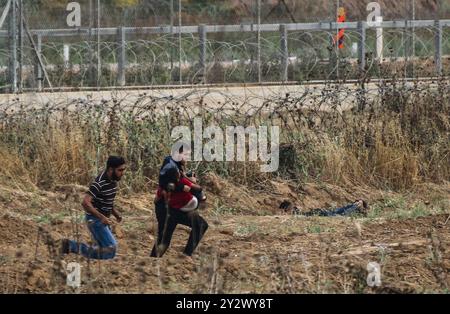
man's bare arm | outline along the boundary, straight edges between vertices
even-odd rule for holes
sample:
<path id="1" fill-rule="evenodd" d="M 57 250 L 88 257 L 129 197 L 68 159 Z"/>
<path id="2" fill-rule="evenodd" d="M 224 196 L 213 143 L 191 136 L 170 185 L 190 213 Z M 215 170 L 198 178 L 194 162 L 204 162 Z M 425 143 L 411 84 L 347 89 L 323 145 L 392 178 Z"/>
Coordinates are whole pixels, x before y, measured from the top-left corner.
<path id="1" fill-rule="evenodd" d="M 115 217 L 118 222 L 121 222 L 122 221 L 122 217 L 118 211 L 113 207 L 112 211 L 112 215 Z"/>
<path id="2" fill-rule="evenodd" d="M 190 187 L 186 185 L 184 187 L 184 192 L 202 192 L 202 187 L 196 184 L 192 184 Z"/>
<path id="3" fill-rule="evenodd" d="M 96 217 L 102 221 L 102 223 L 110 225 L 111 223 L 111 221 L 106 217 L 99 212 L 92 204 L 92 196 L 88 194 L 86 194 L 83 200 L 82 205 L 85 210 L 90 214 L 91 214 Z"/>

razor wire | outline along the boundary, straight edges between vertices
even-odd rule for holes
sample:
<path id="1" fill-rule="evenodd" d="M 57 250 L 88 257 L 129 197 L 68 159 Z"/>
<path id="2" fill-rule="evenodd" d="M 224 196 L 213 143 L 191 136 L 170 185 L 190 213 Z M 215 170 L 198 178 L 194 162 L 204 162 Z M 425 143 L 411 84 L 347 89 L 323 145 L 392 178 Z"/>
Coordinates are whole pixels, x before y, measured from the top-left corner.
<path id="1" fill-rule="evenodd" d="M 127 84 L 144 86 L 177 84 L 180 66 L 183 74 L 183 82 L 187 84 L 210 83 L 257 83 L 257 47 L 254 33 L 228 35 L 210 34 L 206 42 L 206 78 L 201 77 L 203 72 L 199 67 L 200 44 L 198 36 L 191 34 L 183 34 L 180 52 L 177 42 L 173 40 L 172 34 L 166 34 L 144 38 L 130 38 L 126 43 L 127 66 L 126 70 Z M 289 80 L 298 82 L 311 80 L 352 79 L 358 78 L 356 51 L 352 49 L 352 44 L 358 42 L 358 31 L 347 30 L 345 37 L 345 48 L 340 50 L 337 56 L 332 43 L 334 31 L 296 31 L 288 33 L 288 72 Z M 420 66 L 420 62 L 424 63 L 434 58 L 434 26 L 414 31 L 415 57 L 408 56 L 407 47 L 410 34 L 405 30 L 397 29 L 386 29 L 383 33 L 384 40 L 383 55 L 385 66 L 376 60 L 375 51 L 376 32 L 367 30 L 366 50 L 367 71 L 376 77 L 390 76 L 389 69 L 393 69 L 392 65 L 400 61 L 411 62 L 416 69 L 417 76 L 433 76 L 433 68 Z M 89 67 L 97 68 L 88 52 L 94 50 L 94 59 L 97 58 L 95 48 L 96 42 L 87 40 L 78 41 L 74 37 L 70 41 L 45 38 L 42 45 L 42 55 L 55 87 L 77 87 L 90 86 L 87 80 Z M 280 33 L 264 33 L 261 37 L 261 59 L 262 79 L 266 82 L 280 81 L 280 72 L 281 62 Z M 120 45 L 117 41 L 105 40 L 100 43 L 101 74 L 101 87 L 117 86 L 116 80 Z M 33 88 L 31 83 L 36 77 L 36 61 L 31 47 L 26 46 L 24 56 L 25 77 L 29 88 Z M 0 72 L 7 71 L 8 49 L 0 49 Z M 443 40 L 443 55 L 450 55 L 450 41 Z M 70 60 L 64 60 L 63 45 L 70 45 Z M 172 50 L 181 56 L 182 63 L 173 60 Z M 444 74 L 449 72 L 448 62 L 444 62 Z M 338 66 L 340 77 L 335 76 Z M 445 30 L 444 39 L 450 32 Z"/>

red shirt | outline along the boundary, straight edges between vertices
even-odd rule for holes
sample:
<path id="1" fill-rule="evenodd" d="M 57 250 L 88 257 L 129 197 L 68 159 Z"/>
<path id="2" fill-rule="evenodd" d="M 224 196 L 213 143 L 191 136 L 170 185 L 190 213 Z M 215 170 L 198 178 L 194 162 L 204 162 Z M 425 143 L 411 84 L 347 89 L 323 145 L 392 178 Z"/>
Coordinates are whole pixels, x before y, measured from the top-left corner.
<path id="1" fill-rule="evenodd" d="M 182 191 L 184 192 L 173 192 L 170 199 L 169 204 L 170 207 L 176 209 L 180 209 L 187 205 L 191 200 L 193 196 L 190 192 L 186 192 Z M 184 177 L 182 177 L 178 183 L 179 184 L 183 184 L 189 187 L 190 187 L 194 184 L 191 181 Z M 159 186 L 157 192 L 157 197 L 161 197 L 162 190 Z"/>

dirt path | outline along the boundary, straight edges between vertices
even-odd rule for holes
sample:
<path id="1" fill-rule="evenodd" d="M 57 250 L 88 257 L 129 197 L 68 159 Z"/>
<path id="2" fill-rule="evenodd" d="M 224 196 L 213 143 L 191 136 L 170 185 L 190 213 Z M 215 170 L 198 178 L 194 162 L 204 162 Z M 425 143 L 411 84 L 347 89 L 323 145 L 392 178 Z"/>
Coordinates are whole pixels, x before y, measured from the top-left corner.
<path id="1" fill-rule="evenodd" d="M 224 110 L 236 107 L 239 103 L 241 110 L 249 112 L 253 109 L 262 107 L 267 101 L 271 105 L 263 110 L 271 111 L 278 101 L 289 96 L 305 106 L 316 102 L 319 98 L 323 104 L 319 110 L 325 110 L 330 106 L 338 106 L 338 109 L 345 110 L 357 103 L 358 92 L 357 94 L 358 84 L 353 82 L 329 85 L 322 83 L 299 85 L 237 86 L 213 86 L 209 87 L 195 86 L 190 86 L 183 88 L 160 88 L 152 89 L 105 91 L 82 91 L 51 93 L 47 92 L 41 93 L 27 93 L 18 95 L 10 94 L 0 94 L 0 108 L 15 108 L 22 104 L 36 108 L 40 108 L 46 104 L 59 105 L 70 108 L 71 104 L 83 102 L 88 102 L 93 105 L 107 103 L 114 99 L 119 100 L 124 108 L 138 104 L 142 105 L 152 103 L 162 110 L 170 103 L 182 103 L 194 107 L 200 110 L 216 110 L 220 108 Z M 366 95 L 368 100 L 376 98 L 379 94 L 379 82 L 365 83 Z M 427 83 L 428 89 L 436 84 Z M 407 86 L 413 87 L 413 83 L 408 81 Z"/>

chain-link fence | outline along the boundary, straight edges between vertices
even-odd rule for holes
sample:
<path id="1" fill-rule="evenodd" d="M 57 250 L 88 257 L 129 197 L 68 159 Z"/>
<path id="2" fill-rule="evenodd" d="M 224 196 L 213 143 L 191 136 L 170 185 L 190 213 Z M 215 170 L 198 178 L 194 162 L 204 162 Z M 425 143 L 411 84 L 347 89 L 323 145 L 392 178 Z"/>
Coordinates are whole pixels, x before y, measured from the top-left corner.
<path id="1" fill-rule="evenodd" d="M 367 27 L 368 1 L 344 0 L 318 0 L 312 1 L 276 0 L 192 1 L 168 0 L 81 0 L 76 2 L 80 7 L 69 6 L 70 1 L 60 0 L 25 1 L 21 0 L 0 0 L 0 7 L 3 14 L 7 5 L 12 3 L 0 33 L 0 87 L 3 91 L 40 90 L 47 88 L 66 87 L 80 88 L 89 87 L 140 86 L 182 84 L 253 83 L 341 79 L 356 79 L 369 75 L 375 77 L 403 76 L 407 77 L 445 75 L 449 72 L 450 36 L 450 0 L 434 0 L 378 1 L 385 24 L 378 28 Z M 349 24 L 336 24 L 338 12 L 343 6 Z M 68 16 L 78 13 L 80 19 L 78 25 L 68 27 Z M 345 29 L 341 50 L 335 43 L 339 29 Z"/>

